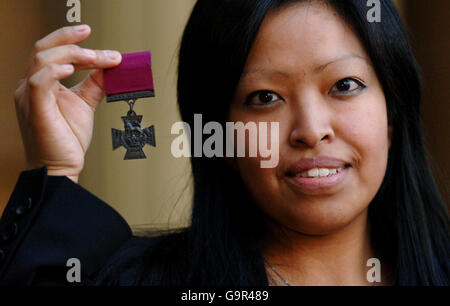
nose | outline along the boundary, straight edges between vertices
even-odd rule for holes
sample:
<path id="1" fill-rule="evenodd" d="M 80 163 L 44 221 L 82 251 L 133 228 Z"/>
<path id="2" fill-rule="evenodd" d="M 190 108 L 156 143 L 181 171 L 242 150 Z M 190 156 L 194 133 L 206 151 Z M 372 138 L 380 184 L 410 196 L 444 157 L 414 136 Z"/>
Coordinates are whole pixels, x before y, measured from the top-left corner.
<path id="1" fill-rule="evenodd" d="M 336 137 L 332 125 L 332 112 L 330 108 L 320 96 L 310 95 L 299 99 L 293 104 L 291 112 L 293 116 L 293 121 L 289 137 L 290 144 L 295 147 L 305 147 L 314 148 L 323 143 L 330 142 Z"/>

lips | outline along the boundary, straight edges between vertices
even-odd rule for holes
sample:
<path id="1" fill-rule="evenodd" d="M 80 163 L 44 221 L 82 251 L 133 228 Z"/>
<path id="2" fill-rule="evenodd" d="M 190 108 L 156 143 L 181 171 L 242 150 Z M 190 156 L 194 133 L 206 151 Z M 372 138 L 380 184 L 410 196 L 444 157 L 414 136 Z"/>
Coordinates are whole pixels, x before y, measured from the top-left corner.
<path id="1" fill-rule="evenodd" d="M 286 173 L 287 176 L 297 176 L 302 173 L 316 168 L 321 169 L 337 169 L 341 168 L 344 169 L 350 167 L 350 163 L 343 160 L 325 156 L 320 156 L 313 158 L 304 158 L 293 164 L 289 167 Z"/>
<path id="2" fill-rule="evenodd" d="M 318 194 L 326 191 L 327 190 L 330 192 L 342 184 L 346 180 L 351 164 L 343 160 L 330 157 L 322 157 L 310 158 L 304 158 L 289 167 L 286 173 L 286 178 L 290 186 L 296 190 L 299 190 L 304 193 Z"/>

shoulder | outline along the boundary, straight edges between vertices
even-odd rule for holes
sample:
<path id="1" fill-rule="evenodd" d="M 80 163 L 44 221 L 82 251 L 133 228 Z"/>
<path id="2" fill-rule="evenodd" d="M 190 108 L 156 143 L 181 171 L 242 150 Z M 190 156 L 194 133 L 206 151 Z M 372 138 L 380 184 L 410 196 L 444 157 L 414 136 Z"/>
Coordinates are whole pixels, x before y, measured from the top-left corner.
<path id="1" fill-rule="evenodd" d="M 149 284 L 157 282 L 154 278 L 157 277 L 159 271 L 163 270 L 163 265 L 168 262 L 176 265 L 177 259 L 181 254 L 182 250 L 186 248 L 186 236 L 187 230 L 182 231 L 148 236 L 133 236 L 118 249 L 110 258 L 102 269 L 93 278 L 89 284 L 104 286 L 102 285 L 122 285 L 126 286 L 137 285 L 145 283 Z"/>

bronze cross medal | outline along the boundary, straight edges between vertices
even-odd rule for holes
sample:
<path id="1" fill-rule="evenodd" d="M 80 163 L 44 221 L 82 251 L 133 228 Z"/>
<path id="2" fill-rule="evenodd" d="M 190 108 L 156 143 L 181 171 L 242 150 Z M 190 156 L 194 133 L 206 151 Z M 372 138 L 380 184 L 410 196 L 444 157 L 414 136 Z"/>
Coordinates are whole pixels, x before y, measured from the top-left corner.
<path id="1" fill-rule="evenodd" d="M 156 147 L 155 134 L 155 129 L 153 125 L 144 129 L 140 128 L 143 116 L 135 113 L 133 109 L 135 102 L 139 99 L 151 97 L 155 96 L 151 64 L 151 52 L 146 51 L 141 52 L 123 54 L 121 63 L 116 67 L 104 70 L 104 85 L 107 98 L 107 102 L 126 101 L 130 108 L 126 116 L 121 117 L 124 124 L 124 131 L 112 128 L 112 134 L 113 150 L 123 146 L 126 150 L 124 160 L 137 159 L 146 159 L 143 149 L 144 145 L 150 145 Z"/>
<path id="2" fill-rule="evenodd" d="M 121 117 L 124 123 L 125 131 L 119 130 L 112 128 L 112 132 L 113 150 L 114 150 L 122 146 L 127 150 L 124 160 L 135 159 L 145 159 L 146 157 L 142 149 L 147 144 L 156 147 L 155 134 L 155 130 L 153 125 L 144 129 L 141 128 L 142 115 L 137 115 L 132 109 L 132 105 L 131 108 L 127 115 Z M 129 102 L 130 105 L 135 102 Z"/>

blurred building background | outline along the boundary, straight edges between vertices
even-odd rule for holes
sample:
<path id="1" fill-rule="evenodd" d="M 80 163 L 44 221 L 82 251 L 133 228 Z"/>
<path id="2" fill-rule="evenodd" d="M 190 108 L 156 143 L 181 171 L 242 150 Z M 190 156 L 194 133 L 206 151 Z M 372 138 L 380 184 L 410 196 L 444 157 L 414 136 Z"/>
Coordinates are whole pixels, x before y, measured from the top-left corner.
<path id="1" fill-rule="evenodd" d="M 138 102 L 135 107 L 136 113 L 144 115 L 143 126 L 156 125 L 157 148 L 147 146 L 144 150 L 148 158 L 144 160 L 122 161 L 124 148 L 112 152 L 110 128 L 124 128 L 120 117 L 128 111 L 125 103 L 101 104 L 96 114 L 93 140 L 86 159 L 86 166 L 78 182 L 84 187 L 116 209 L 136 229 L 149 225 L 161 227 L 187 225 L 191 206 L 192 183 L 188 159 L 175 159 L 169 151 L 173 137 L 169 132 L 173 123 L 180 120 L 176 104 L 176 75 L 178 47 L 182 32 L 195 0 L 81 0 L 81 22 L 91 25 L 92 34 L 81 46 L 96 49 L 115 49 L 124 53 L 148 50 L 153 52 L 153 68 L 156 97 Z M 0 0 L 0 118 L 0 213 L 6 204 L 20 173 L 24 169 L 25 159 L 14 107 L 13 94 L 17 83 L 23 75 L 29 54 L 34 42 L 56 29 L 69 24 L 66 20 L 66 0 Z M 404 20 L 425 79 L 425 92 L 423 114 L 427 145 L 431 154 L 435 174 L 446 203 L 450 205 L 450 161 L 448 157 L 450 150 L 450 55 L 450 17 L 450 1 L 434 0 L 398 0 L 397 4 Z M 67 86 L 71 86 L 86 76 L 86 72 L 80 72 L 63 83 Z"/>

